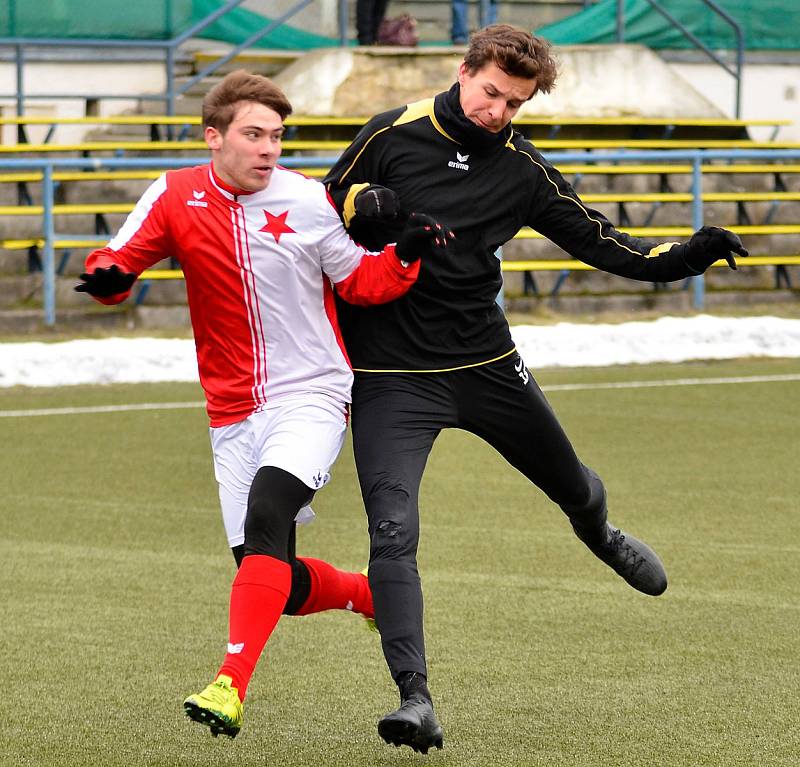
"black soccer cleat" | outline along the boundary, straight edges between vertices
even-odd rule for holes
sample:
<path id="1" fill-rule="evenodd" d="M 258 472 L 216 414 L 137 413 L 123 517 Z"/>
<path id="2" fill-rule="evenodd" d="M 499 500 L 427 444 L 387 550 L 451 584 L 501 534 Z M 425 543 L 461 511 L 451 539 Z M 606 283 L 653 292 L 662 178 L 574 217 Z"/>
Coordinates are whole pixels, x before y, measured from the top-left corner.
<path id="1" fill-rule="evenodd" d="M 426 755 L 431 747 L 443 749 L 443 731 L 434 713 L 432 703 L 428 700 L 421 698 L 411 698 L 402 702 L 399 709 L 383 717 L 378 724 L 378 733 L 383 740 L 396 746 L 407 745 L 416 751 Z"/>
<path id="2" fill-rule="evenodd" d="M 657 596 L 663 593 L 667 587 L 667 578 L 665 570 L 657 554 L 646 544 L 614 527 L 606 522 L 606 540 L 599 543 L 589 541 L 576 531 L 577 535 L 598 558 L 610 567 L 632 587 L 648 595 Z"/>

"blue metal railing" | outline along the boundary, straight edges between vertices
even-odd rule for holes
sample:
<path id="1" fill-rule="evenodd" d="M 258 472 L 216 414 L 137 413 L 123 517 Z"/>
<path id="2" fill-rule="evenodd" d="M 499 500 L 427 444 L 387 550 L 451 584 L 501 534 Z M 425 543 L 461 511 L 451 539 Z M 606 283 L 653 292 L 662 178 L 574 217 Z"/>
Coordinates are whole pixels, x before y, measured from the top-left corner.
<path id="1" fill-rule="evenodd" d="M 38 170 L 43 172 L 43 256 L 42 260 L 44 319 L 46 325 L 52 326 L 56 323 L 55 276 L 55 240 L 97 240 L 99 247 L 109 239 L 95 235 L 89 237 L 59 236 L 55 230 L 53 209 L 54 205 L 54 191 L 53 170 L 87 168 L 96 170 L 109 168 L 130 169 L 163 169 L 184 167 L 207 161 L 207 155 L 190 157 L 153 159 L 137 158 L 79 158 L 17 159 L 0 160 L 0 170 Z M 766 161 L 800 161 L 800 150 L 664 150 L 632 151 L 556 152 L 547 154 L 547 159 L 557 167 L 565 163 L 652 162 L 690 162 L 693 168 L 691 185 L 692 203 L 692 227 L 696 230 L 703 226 L 702 164 L 717 161 L 757 160 Z M 339 157 L 283 157 L 280 163 L 287 168 L 330 167 Z M 693 304 L 696 309 L 703 309 L 705 301 L 705 284 L 702 275 L 693 279 Z M 780 173 L 780 165 L 775 164 L 775 171 Z"/>
<path id="2" fill-rule="evenodd" d="M 17 116 L 23 116 L 25 99 L 89 98 L 94 99 L 129 99 L 165 102 L 167 115 L 175 115 L 176 99 L 187 92 L 196 82 L 213 73 L 244 50 L 254 45 L 301 10 L 314 0 L 299 0 L 284 13 L 254 33 L 224 56 L 210 64 L 197 74 L 179 87 L 175 87 L 175 66 L 178 49 L 187 41 L 242 4 L 246 0 L 228 0 L 225 4 L 174 38 L 167 40 L 126 40 L 83 38 L 44 39 L 25 37 L 0 37 L 0 46 L 9 46 L 14 49 L 16 94 L 0 94 L 0 98 L 15 98 Z M 93 50 L 99 48 L 161 51 L 164 57 L 166 87 L 164 93 L 100 93 L 82 94 L 73 92 L 58 94 L 41 93 L 25 95 L 25 51 L 31 48 L 69 48 Z M 347 46 L 347 0 L 339 0 L 340 45 Z"/>
<path id="3" fill-rule="evenodd" d="M 700 0 L 733 29 L 736 39 L 736 63 L 733 69 L 673 15 L 657 0 L 646 0 L 650 5 L 663 16 L 698 48 L 735 79 L 735 118 L 739 118 L 741 114 L 741 97 L 742 73 L 744 58 L 744 35 L 741 25 L 714 0 Z M 625 0 L 617 0 L 616 29 L 616 38 L 618 42 L 625 42 Z"/>

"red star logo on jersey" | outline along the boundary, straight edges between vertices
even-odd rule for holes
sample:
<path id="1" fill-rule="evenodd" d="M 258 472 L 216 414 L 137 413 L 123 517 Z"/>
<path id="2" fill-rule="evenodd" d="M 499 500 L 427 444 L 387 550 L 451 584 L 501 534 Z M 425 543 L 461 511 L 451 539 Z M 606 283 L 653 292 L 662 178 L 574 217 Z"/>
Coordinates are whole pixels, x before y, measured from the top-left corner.
<path id="1" fill-rule="evenodd" d="M 276 243 L 279 243 L 280 238 L 283 234 L 296 233 L 293 229 L 286 224 L 286 219 L 289 212 L 288 210 L 277 216 L 276 216 L 265 210 L 264 211 L 267 222 L 259 231 L 270 233 L 274 236 Z"/>

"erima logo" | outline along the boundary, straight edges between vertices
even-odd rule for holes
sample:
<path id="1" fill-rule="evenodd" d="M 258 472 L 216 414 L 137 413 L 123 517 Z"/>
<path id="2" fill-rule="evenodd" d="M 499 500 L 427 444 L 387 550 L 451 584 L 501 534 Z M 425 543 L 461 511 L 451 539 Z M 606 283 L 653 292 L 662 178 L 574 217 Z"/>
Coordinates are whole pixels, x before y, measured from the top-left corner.
<path id="1" fill-rule="evenodd" d="M 469 165 L 466 163 L 469 158 L 469 154 L 462 155 L 458 152 L 456 152 L 456 156 L 457 160 L 448 162 L 448 167 L 458 169 L 465 171 L 469 171 Z"/>
<path id="2" fill-rule="evenodd" d="M 524 385 L 527 385 L 529 378 L 529 373 L 525 367 L 524 362 L 520 356 L 514 366 L 515 369 L 522 381 Z"/>
<path id="3" fill-rule="evenodd" d="M 230 654 L 238 654 L 242 652 L 244 648 L 244 643 L 238 643 L 234 644 L 229 642 L 227 645 L 227 652 Z"/>
<path id="4" fill-rule="evenodd" d="M 193 190 L 193 200 L 187 200 L 187 206 L 194 207 L 201 207 L 208 208 L 208 203 L 202 199 L 205 197 L 205 191 L 199 191 Z"/>

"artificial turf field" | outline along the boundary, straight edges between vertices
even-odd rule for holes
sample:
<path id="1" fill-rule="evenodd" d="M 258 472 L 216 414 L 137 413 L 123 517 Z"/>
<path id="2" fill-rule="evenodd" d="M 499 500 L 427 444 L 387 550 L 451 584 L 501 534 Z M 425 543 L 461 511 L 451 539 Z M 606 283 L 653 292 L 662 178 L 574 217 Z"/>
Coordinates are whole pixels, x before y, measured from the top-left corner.
<path id="1" fill-rule="evenodd" d="M 375 722 L 397 702 L 377 641 L 356 616 L 341 612 L 281 620 L 250 686 L 243 730 L 235 740 L 216 738 L 183 717 L 181 701 L 211 680 L 224 653 L 229 585 L 235 570 L 222 533 L 203 408 L 0 417 L 2 603 L 0 725 L 0 765 L 222 765 L 229 766 L 532 765 L 573 767 L 627 765 L 797 765 L 800 761 L 800 513 L 797 445 L 800 432 L 800 360 L 750 361 L 546 371 L 537 374 L 582 459 L 601 473 L 609 490 L 610 519 L 651 543 L 665 560 L 671 587 L 657 600 L 633 591 L 575 540 L 562 513 L 480 441 L 462 432 L 447 432 L 436 442 L 423 485 L 420 566 L 425 588 L 430 681 L 445 733 L 445 749 L 425 757 L 381 743 Z M 368 544 L 349 443 L 314 505 L 320 519 L 299 534 L 299 551 L 357 570 L 366 564 Z M 200 400 L 193 384 L 0 389 L 0 411 Z M 794 375 L 794 380 L 600 389 L 597 383 Z"/>

